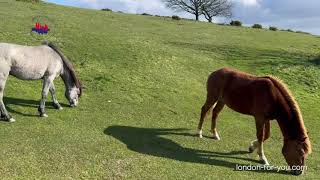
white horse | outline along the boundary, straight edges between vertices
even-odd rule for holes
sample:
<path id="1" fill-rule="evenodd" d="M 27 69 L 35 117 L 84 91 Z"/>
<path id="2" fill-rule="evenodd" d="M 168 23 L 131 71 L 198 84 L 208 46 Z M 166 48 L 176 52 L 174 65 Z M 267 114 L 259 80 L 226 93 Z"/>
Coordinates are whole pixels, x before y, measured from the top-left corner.
<path id="1" fill-rule="evenodd" d="M 5 120 L 11 122 L 15 121 L 8 113 L 3 102 L 3 95 L 7 78 L 11 75 L 23 80 L 43 80 L 42 96 L 38 110 L 40 114 L 40 117 L 47 117 L 45 110 L 45 103 L 49 90 L 53 100 L 53 106 L 57 109 L 62 109 L 56 97 L 54 84 L 53 81 L 58 75 L 62 78 L 66 88 L 65 95 L 69 102 L 71 107 L 77 107 L 79 97 L 81 96 L 82 90 L 81 84 L 76 75 L 73 67 L 71 63 L 56 46 L 49 42 L 45 42 L 40 46 L 26 46 L 4 43 L 0 43 L 0 117 Z"/>

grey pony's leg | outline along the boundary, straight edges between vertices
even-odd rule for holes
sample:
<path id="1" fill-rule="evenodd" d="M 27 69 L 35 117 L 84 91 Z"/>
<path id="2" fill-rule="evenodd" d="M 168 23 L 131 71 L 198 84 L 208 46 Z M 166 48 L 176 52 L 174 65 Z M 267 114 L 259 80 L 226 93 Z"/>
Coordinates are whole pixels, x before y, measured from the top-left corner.
<path id="1" fill-rule="evenodd" d="M 53 103 L 53 107 L 56 109 L 61 110 L 63 109 L 61 105 L 59 103 L 56 96 L 56 92 L 55 87 L 53 82 L 52 82 L 49 90 L 52 96 Z"/>
<path id="2" fill-rule="evenodd" d="M 6 109 L 4 104 L 3 101 L 3 97 L 4 91 L 6 80 L 8 76 L 8 74 L 4 75 L 5 74 L 0 74 L 0 117 L 5 119 L 6 120 L 10 122 L 14 122 L 16 120 L 12 118 Z"/>
<path id="3" fill-rule="evenodd" d="M 15 121 L 10 115 L 6 109 L 4 104 L 3 101 L 3 90 L 0 84 L 0 104 L 1 118 L 10 122 L 14 122 Z"/>
<path id="4" fill-rule="evenodd" d="M 49 92 L 50 86 L 53 81 L 54 78 L 50 77 L 44 77 L 43 84 L 42 92 L 42 96 L 38 110 L 40 114 L 40 117 L 48 117 L 48 116 L 45 112 L 45 104 L 47 97 L 47 96 Z"/>

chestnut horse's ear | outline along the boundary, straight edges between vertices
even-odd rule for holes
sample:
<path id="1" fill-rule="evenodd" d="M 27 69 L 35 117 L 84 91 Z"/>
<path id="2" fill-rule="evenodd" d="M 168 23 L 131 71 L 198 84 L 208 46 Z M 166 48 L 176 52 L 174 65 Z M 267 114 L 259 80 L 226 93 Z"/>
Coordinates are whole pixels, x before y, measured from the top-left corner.
<path id="1" fill-rule="evenodd" d="M 301 140 L 301 142 L 305 142 L 305 140 L 309 137 L 303 137 Z"/>

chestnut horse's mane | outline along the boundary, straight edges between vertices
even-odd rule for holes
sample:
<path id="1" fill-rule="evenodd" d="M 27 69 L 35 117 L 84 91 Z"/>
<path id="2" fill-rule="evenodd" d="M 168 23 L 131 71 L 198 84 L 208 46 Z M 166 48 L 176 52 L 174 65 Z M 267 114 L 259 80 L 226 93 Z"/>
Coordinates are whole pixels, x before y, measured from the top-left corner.
<path id="1" fill-rule="evenodd" d="M 266 78 L 270 79 L 276 87 L 280 92 L 289 106 L 292 111 L 293 111 L 292 115 L 297 119 L 300 127 L 303 131 L 302 137 L 300 138 L 304 138 L 304 140 L 303 145 L 306 152 L 311 153 L 311 146 L 304 124 L 301 112 L 297 102 L 296 101 L 290 90 L 287 87 L 279 78 L 272 76 L 266 76 Z"/>
<path id="2" fill-rule="evenodd" d="M 290 108 L 293 112 L 293 114 L 300 122 L 303 121 L 302 115 L 299 107 L 298 104 L 295 99 L 291 92 L 287 87 L 285 83 L 281 82 L 283 81 L 278 78 L 270 75 L 266 77 L 269 78 L 280 92 L 286 101 Z M 300 123 L 302 125 L 304 130 L 305 130 L 303 123 L 304 122 Z"/>

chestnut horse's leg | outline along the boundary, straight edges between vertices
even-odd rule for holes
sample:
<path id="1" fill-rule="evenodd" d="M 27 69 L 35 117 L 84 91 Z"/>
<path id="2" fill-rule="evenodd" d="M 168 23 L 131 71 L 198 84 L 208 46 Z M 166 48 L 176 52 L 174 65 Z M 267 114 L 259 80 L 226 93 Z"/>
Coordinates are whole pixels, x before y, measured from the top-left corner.
<path id="1" fill-rule="evenodd" d="M 220 140 L 220 138 L 216 128 L 216 123 L 218 115 L 221 111 L 223 108 L 225 104 L 223 101 L 218 101 L 212 112 L 212 119 L 211 130 L 213 134 L 213 139 Z"/>
<path id="2" fill-rule="evenodd" d="M 265 122 L 265 130 L 264 133 L 265 131 L 264 137 L 264 141 L 266 141 L 270 136 L 270 121 L 269 120 Z"/>
<path id="3" fill-rule="evenodd" d="M 204 137 L 202 135 L 202 131 L 203 123 L 208 111 L 209 111 L 209 110 L 215 103 L 217 101 L 216 98 L 213 97 L 208 95 L 207 98 L 207 99 L 205 103 L 202 107 L 201 110 L 201 114 L 198 126 L 198 134 L 200 138 Z"/>
<path id="4" fill-rule="evenodd" d="M 267 121 L 265 124 L 265 128 L 264 141 L 266 141 L 270 136 L 270 121 Z M 252 141 L 249 147 L 249 151 L 250 153 L 254 152 L 255 148 L 256 150 L 258 146 L 258 140 L 253 140 L 255 141 Z"/>
<path id="5" fill-rule="evenodd" d="M 257 152 L 259 156 L 261 163 L 265 165 L 269 165 L 269 164 L 266 157 L 265 158 L 263 147 L 263 141 L 265 140 L 264 136 L 265 134 L 265 126 L 266 120 L 263 118 L 256 118 L 256 124 L 257 146 Z"/>

